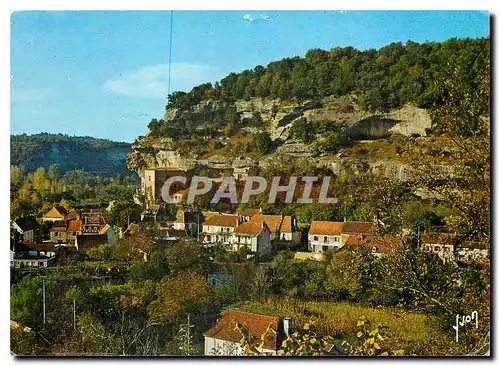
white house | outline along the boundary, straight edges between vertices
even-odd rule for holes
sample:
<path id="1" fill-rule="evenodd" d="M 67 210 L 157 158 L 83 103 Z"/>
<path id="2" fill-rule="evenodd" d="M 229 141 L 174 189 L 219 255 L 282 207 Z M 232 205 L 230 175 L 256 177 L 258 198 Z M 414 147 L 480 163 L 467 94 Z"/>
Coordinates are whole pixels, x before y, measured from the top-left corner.
<path id="1" fill-rule="evenodd" d="M 344 222 L 322 221 L 312 221 L 308 236 L 308 250 L 315 252 L 324 252 L 330 250 L 342 248 L 347 242 L 350 237 L 368 236 L 372 236 L 374 232 L 374 224 L 371 222 L 348 221 Z"/>
<path id="2" fill-rule="evenodd" d="M 454 260 L 454 252 L 456 241 L 456 236 L 452 234 L 442 233 L 430 233 L 424 232 L 421 237 L 421 249 L 430 252 L 434 253 L 440 257 L 444 262 L 446 262 Z"/>
<path id="3" fill-rule="evenodd" d="M 313 252 L 325 252 L 331 249 L 340 249 L 344 244 L 342 241 L 342 228 L 343 222 L 319 221 L 312 221 L 308 236 L 308 249 Z"/>
<path id="4" fill-rule="evenodd" d="M 253 252 L 263 255 L 270 253 L 272 248 L 270 236 L 271 234 L 269 229 L 265 223 L 251 220 L 239 225 L 233 232 L 231 249 L 237 251 L 243 246 L 245 246 Z"/>
<path id="5" fill-rule="evenodd" d="M 227 244 L 232 244 L 232 235 L 239 223 L 239 215 L 228 215 L 220 214 L 218 215 L 213 215 L 209 216 L 203 224 L 203 242 L 207 244 L 214 244 L 218 243 Z"/>

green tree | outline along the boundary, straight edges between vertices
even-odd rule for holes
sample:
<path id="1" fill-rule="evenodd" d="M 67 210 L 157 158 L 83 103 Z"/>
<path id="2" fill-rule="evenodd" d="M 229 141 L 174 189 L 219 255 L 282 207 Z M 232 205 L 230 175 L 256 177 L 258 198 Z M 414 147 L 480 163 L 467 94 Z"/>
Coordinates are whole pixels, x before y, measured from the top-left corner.
<path id="1" fill-rule="evenodd" d="M 267 132 L 262 132 L 255 134 L 253 137 L 253 146 L 254 150 L 261 154 L 265 154 L 268 153 L 271 147 L 272 143 L 270 136 Z"/>

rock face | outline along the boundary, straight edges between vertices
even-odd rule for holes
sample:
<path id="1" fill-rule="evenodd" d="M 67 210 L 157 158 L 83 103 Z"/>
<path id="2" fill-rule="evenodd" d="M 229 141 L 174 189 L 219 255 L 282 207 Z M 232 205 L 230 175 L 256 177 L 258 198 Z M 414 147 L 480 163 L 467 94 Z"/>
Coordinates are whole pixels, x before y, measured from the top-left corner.
<path id="1" fill-rule="evenodd" d="M 216 100 L 207 100 L 185 110 L 171 109 L 165 116 L 165 121 L 180 120 L 190 123 L 201 124 L 218 120 L 232 121 L 235 126 L 257 130 L 267 130 L 273 140 L 280 139 L 285 141 L 288 137 L 289 129 L 298 118 L 303 117 L 311 121 L 329 121 L 333 123 L 341 123 L 349 125 L 353 131 L 361 132 L 368 135 L 375 129 L 379 134 L 381 129 L 388 135 L 396 132 L 405 135 L 417 134 L 421 136 L 426 136 L 426 129 L 431 127 L 430 117 L 427 110 L 408 105 L 386 113 L 372 113 L 361 110 L 358 106 L 355 96 L 346 96 L 338 98 L 328 97 L 318 100 L 311 100 L 300 103 L 296 102 L 285 102 L 275 99 L 253 98 L 249 100 L 238 100 L 233 103 L 224 102 Z"/>
<path id="2" fill-rule="evenodd" d="M 277 148 L 276 154 L 293 157 L 312 158 L 313 153 L 307 145 L 288 141 L 290 128 L 298 118 L 304 118 L 308 120 L 344 124 L 348 126 L 348 134 L 357 139 L 365 139 L 388 136 L 393 133 L 426 136 L 426 131 L 431 125 L 430 117 L 426 110 L 407 105 L 386 113 L 372 113 L 360 110 L 354 95 L 339 98 L 327 97 L 320 100 L 311 100 L 303 102 L 284 102 L 277 99 L 253 98 L 249 100 L 241 100 L 231 103 L 214 100 L 207 100 L 185 110 L 170 109 L 165 116 L 165 121 L 180 121 L 198 126 L 203 132 L 203 126 L 218 121 L 231 121 L 235 127 L 254 133 L 266 130 L 273 140 L 285 142 Z M 194 157 L 182 156 L 175 151 L 169 150 L 168 144 L 144 145 L 141 140 L 132 145 L 132 150 L 127 156 L 127 167 L 139 173 L 142 169 L 163 168 L 175 168 L 185 170 L 197 168 L 220 169 L 229 169 L 262 166 L 266 166 L 266 161 L 256 161 L 244 156 L 235 159 L 219 155 L 212 156 L 207 159 L 198 159 Z M 346 159 L 316 158 L 318 166 L 326 166 L 338 175 L 348 171 L 353 173 L 367 171 L 380 172 L 395 179 L 404 180 L 407 175 L 407 167 L 394 162 L 378 162 L 370 163 Z"/>

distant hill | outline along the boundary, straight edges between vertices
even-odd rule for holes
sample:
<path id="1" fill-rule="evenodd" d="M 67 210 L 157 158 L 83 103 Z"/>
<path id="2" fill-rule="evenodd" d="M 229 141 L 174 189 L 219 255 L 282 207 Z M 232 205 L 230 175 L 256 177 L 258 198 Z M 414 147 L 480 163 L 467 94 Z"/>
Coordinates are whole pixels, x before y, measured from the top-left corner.
<path id="1" fill-rule="evenodd" d="M 11 135 L 10 141 L 11 145 L 10 156 L 12 165 L 24 166 L 25 171 L 32 171 L 39 167 L 47 168 L 51 165 L 58 164 L 62 172 L 75 169 L 104 174 L 130 173 L 126 167 L 126 155 L 132 145 L 124 142 L 117 142 L 85 136 L 81 137 L 54 134 L 42 133 L 35 135 Z"/>

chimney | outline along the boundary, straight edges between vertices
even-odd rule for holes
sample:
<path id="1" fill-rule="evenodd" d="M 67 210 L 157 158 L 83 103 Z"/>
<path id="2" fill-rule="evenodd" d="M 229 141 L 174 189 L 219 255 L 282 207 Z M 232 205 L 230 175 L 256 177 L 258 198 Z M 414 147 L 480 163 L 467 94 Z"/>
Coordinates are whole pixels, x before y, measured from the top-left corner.
<path id="1" fill-rule="evenodd" d="M 285 317 L 283 320 L 284 334 L 285 332 L 286 337 L 290 337 L 289 336 L 293 331 L 293 322 L 292 318 L 288 317 Z"/>

